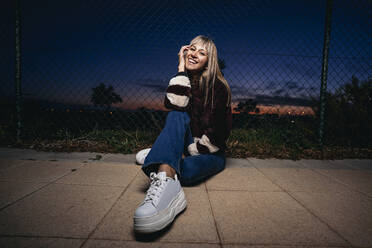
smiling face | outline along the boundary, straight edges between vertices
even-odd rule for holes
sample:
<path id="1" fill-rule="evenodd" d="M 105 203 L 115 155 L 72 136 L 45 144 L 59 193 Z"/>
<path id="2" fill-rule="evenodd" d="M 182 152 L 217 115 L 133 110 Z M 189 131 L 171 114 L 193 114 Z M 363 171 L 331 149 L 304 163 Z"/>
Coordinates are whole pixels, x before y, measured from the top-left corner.
<path id="1" fill-rule="evenodd" d="M 208 61 L 208 56 L 207 51 L 204 45 L 199 42 L 191 45 L 190 46 L 186 53 L 185 65 L 187 70 L 191 72 L 195 72 L 200 71 L 204 69 Z"/>

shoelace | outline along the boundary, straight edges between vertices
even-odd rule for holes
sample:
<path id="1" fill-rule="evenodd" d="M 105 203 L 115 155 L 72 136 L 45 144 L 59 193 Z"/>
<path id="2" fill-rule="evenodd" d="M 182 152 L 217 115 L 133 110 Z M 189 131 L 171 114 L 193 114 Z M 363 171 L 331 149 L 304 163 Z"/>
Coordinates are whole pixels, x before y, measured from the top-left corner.
<path id="1" fill-rule="evenodd" d="M 163 181 L 165 181 L 158 177 L 156 173 L 155 172 L 151 172 L 150 175 L 151 183 L 149 188 L 147 191 L 147 193 L 144 201 L 146 202 L 151 201 L 155 203 L 159 200 L 161 193 L 164 187 L 164 185 Z"/>

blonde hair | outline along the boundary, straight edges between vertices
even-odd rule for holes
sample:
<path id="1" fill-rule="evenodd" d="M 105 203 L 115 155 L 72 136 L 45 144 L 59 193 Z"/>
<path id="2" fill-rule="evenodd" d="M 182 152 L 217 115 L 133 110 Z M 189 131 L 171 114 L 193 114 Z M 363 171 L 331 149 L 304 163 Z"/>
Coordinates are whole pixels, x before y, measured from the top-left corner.
<path id="1" fill-rule="evenodd" d="M 201 75 L 199 82 L 200 87 L 204 90 L 205 95 L 205 99 L 204 106 L 206 106 L 211 93 L 212 105 L 213 109 L 214 89 L 214 85 L 217 79 L 224 84 L 227 90 L 228 94 L 228 98 L 227 102 L 226 107 L 229 107 L 231 103 L 231 91 L 229 86 L 226 80 L 222 74 L 220 69 L 218 63 L 217 49 L 212 39 L 202 35 L 200 35 L 191 40 L 190 45 L 199 43 L 206 47 L 208 59 L 207 65 Z"/>

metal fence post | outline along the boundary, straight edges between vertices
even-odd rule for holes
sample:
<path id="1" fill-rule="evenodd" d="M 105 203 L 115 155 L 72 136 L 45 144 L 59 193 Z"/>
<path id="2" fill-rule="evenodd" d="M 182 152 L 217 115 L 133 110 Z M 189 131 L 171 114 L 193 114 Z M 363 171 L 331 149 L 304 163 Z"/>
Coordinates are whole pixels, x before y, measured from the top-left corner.
<path id="1" fill-rule="evenodd" d="M 331 22 L 332 8 L 333 0 L 327 0 L 326 7 L 325 27 L 324 32 L 324 39 L 322 57 L 322 66 L 321 77 L 320 98 L 320 102 L 319 131 L 319 139 L 318 139 L 321 150 L 323 148 L 324 134 L 324 117 L 326 104 L 326 100 L 325 98 L 326 96 L 327 84 L 328 62 L 329 48 L 331 28 Z"/>
<path id="2" fill-rule="evenodd" d="M 16 13 L 15 18 L 15 78 L 16 110 L 16 139 L 17 143 L 21 142 L 21 130 L 22 126 L 21 109 L 22 102 L 21 81 L 21 25 L 20 0 L 16 0 L 15 3 L 15 9 Z"/>

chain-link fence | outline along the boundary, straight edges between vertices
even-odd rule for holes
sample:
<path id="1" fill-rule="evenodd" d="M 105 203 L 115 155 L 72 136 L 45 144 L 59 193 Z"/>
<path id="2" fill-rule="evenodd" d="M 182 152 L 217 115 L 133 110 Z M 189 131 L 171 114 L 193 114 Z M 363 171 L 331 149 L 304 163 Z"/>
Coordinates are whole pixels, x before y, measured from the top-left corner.
<path id="1" fill-rule="evenodd" d="M 20 1 L 22 36 L 22 134 L 24 138 L 32 137 L 47 138 L 52 134 L 67 130 L 73 133 L 101 129 L 140 130 L 161 129 L 167 112 L 163 105 L 164 93 L 170 78 L 177 72 L 178 50 L 197 35 L 202 34 L 212 37 L 217 46 L 222 71 L 231 88 L 234 114 L 233 125 L 235 129 L 259 128 L 270 124 L 301 126 L 303 132 L 317 140 L 319 120 L 319 101 L 325 32 L 326 0 L 306 1 L 138 1 L 96 0 L 74 1 L 38 1 Z M 334 1 L 332 7 L 326 100 L 325 129 L 326 142 L 330 144 L 344 143 L 370 145 L 371 135 L 371 28 L 370 12 L 372 5 L 370 0 Z M 15 71 L 14 32 L 14 7 L 10 0 L 8 11 L 2 10 L 4 20 L 1 24 L 2 57 L 0 61 L 2 105 L 2 130 L 9 126 L 15 132 L 16 114 L 14 106 Z M 355 85 L 345 94 L 344 85 Z M 356 135 L 361 138 L 351 143 L 350 138 Z M 352 97 L 364 100 L 353 102 Z M 117 98 L 105 99 L 109 95 Z"/>
<path id="2" fill-rule="evenodd" d="M 335 141 L 354 146 L 362 146 L 371 145 L 372 135 L 372 62 L 372 36 L 371 23 L 372 25 L 371 13 L 372 1 L 334 1 L 332 13 L 332 21 L 330 47 L 330 55 L 328 65 L 328 92 L 326 99 L 325 137 L 327 143 L 335 143 Z"/>

